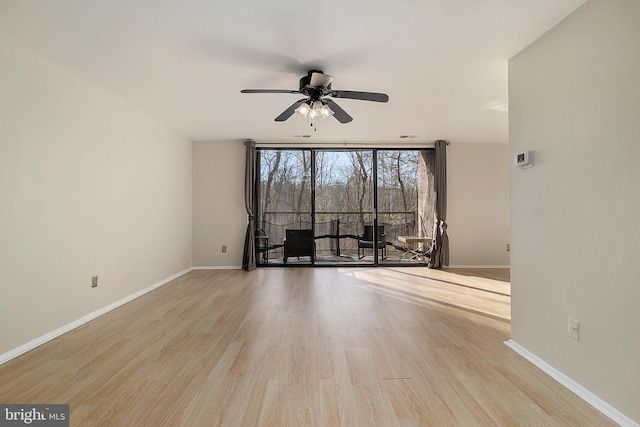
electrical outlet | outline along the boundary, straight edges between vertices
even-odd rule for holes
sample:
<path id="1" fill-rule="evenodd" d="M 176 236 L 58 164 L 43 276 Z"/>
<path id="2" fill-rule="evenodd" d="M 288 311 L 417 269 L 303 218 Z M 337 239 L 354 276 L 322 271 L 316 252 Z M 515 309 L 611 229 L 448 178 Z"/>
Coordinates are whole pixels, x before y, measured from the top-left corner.
<path id="1" fill-rule="evenodd" d="M 94 288 L 98 286 L 98 277 L 99 276 L 95 275 L 93 277 L 92 275 L 91 287 Z"/>
<path id="2" fill-rule="evenodd" d="M 506 245 L 506 251 L 510 251 L 510 245 L 508 242 Z"/>
<path id="3" fill-rule="evenodd" d="M 571 318 L 569 318 L 568 325 L 568 333 L 569 337 L 574 339 L 578 342 L 580 340 L 579 336 L 580 328 L 580 322 Z"/>
<path id="4" fill-rule="evenodd" d="M 228 246 L 224 245 L 222 247 L 222 252 L 225 253 L 227 252 L 227 247 Z"/>

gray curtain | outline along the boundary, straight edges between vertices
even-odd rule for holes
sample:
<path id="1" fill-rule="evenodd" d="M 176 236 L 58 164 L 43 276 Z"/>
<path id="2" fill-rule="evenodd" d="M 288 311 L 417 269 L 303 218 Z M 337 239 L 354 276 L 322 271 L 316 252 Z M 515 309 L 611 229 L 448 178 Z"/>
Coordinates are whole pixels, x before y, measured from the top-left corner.
<path id="1" fill-rule="evenodd" d="M 434 183 L 436 196 L 435 205 L 435 217 L 434 237 L 429 264 L 429 268 L 438 268 L 449 265 L 449 243 L 447 233 L 446 215 L 447 205 L 446 159 L 446 150 L 447 142 L 443 140 L 437 140 L 435 146 L 435 166 Z"/>
<path id="2" fill-rule="evenodd" d="M 248 217 L 248 221 L 245 240 L 243 256 L 242 269 L 246 271 L 251 271 L 256 269 L 255 236 L 255 191 L 256 169 L 256 153 L 255 142 L 252 140 L 247 140 L 243 142 L 246 147 L 245 172 L 245 204 Z"/>

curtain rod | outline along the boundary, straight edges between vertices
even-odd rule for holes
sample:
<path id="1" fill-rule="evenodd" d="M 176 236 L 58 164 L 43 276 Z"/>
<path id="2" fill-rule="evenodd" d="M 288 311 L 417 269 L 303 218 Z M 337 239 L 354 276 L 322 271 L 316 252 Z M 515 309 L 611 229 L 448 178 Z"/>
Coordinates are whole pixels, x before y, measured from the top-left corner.
<path id="1" fill-rule="evenodd" d="M 364 148 L 432 148 L 435 146 L 435 142 L 395 142 L 391 141 L 387 142 L 359 142 L 337 141 L 284 141 L 280 142 L 270 141 L 263 141 L 265 142 L 256 141 L 256 146 L 261 147 L 268 147 L 272 148 L 289 146 L 293 147 L 310 148 L 349 148 L 353 147 Z"/>

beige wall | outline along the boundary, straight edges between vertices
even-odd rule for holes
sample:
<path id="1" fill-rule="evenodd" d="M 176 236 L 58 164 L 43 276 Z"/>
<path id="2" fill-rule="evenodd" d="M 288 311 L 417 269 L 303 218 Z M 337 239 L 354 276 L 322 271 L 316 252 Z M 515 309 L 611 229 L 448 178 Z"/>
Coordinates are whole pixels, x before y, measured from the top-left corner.
<path id="1" fill-rule="evenodd" d="M 452 265 L 499 266 L 509 265 L 509 253 L 505 250 L 509 239 L 508 144 L 477 144 L 453 143 L 447 150 L 447 157 L 449 181 L 449 200 L 448 217 Z M 226 266 L 237 267 L 241 265 L 246 219 L 243 196 L 244 188 L 244 147 L 241 141 L 228 142 L 193 142 L 193 213 L 193 266 Z M 221 252 L 222 244 L 229 248 L 225 255 Z"/>
<path id="2" fill-rule="evenodd" d="M 508 266 L 510 262 L 506 246 L 509 241 L 509 177 L 508 156 L 509 146 L 504 144 L 453 143 L 447 148 L 448 202 L 447 213 L 448 233 L 450 244 L 450 266 Z"/>
<path id="3" fill-rule="evenodd" d="M 512 317 L 512 340 L 640 424 L 640 287 L 639 282 L 640 200 L 640 3 L 636 0 L 591 0 L 543 37 L 510 61 L 510 135 L 511 155 L 524 150 L 535 150 L 534 168 L 519 171 L 511 165 Z M 569 316 L 580 321 L 581 340 L 577 342 L 567 336 Z"/>
<path id="4" fill-rule="evenodd" d="M 191 143 L 161 126 L 155 121 L 5 35 L 0 36 L 0 355 L 177 273 L 191 267 Z M 91 277 L 99 274 L 99 288 L 90 289 Z"/>
<path id="5" fill-rule="evenodd" d="M 242 255 L 247 222 L 247 217 L 244 201 L 244 191 L 245 147 L 241 141 L 217 142 L 193 142 L 193 265 L 197 267 L 211 266 L 240 268 L 242 262 Z M 221 249 L 223 245 L 227 246 L 227 252 L 222 254 Z"/>

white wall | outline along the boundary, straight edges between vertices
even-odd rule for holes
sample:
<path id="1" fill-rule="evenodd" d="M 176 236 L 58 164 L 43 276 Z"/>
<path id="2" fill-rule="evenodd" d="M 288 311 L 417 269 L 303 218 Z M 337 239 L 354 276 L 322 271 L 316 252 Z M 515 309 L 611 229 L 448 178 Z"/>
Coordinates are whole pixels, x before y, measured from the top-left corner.
<path id="1" fill-rule="evenodd" d="M 512 337 L 514 341 L 640 424 L 640 261 L 640 196 L 640 3 L 636 0 L 591 0 L 551 31 L 510 61 L 510 136 L 511 154 L 524 150 L 535 150 L 535 166 L 522 171 L 511 166 L 511 221 Z M 568 316 L 580 321 L 581 340 L 577 342 L 567 337 Z"/>
<path id="2" fill-rule="evenodd" d="M 168 130 L 147 116 L 121 102 L 104 91 L 51 62 L 8 36 L 0 34 L 0 302 L 0 355 L 179 272 L 191 267 L 191 143 Z M 91 277 L 99 274 L 99 287 L 91 290 Z"/>
<path id="3" fill-rule="evenodd" d="M 455 266 L 508 266 L 510 262 L 506 246 L 509 241 L 509 169 L 508 164 L 509 148 L 508 144 L 490 144 L 460 143 L 455 141 L 447 148 L 448 202 L 447 215 L 448 233 L 450 244 L 450 265 Z"/>
<path id="4" fill-rule="evenodd" d="M 197 267 L 211 266 L 224 267 L 240 267 L 242 263 L 242 255 L 247 223 L 247 217 L 244 200 L 245 147 L 241 141 L 217 142 L 193 142 L 193 265 Z M 227 252 L 222 254 L 221 249 L 223 245 L 227 246 Z"/>

